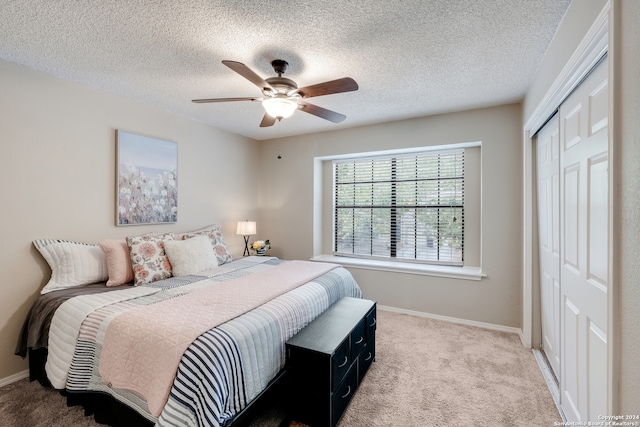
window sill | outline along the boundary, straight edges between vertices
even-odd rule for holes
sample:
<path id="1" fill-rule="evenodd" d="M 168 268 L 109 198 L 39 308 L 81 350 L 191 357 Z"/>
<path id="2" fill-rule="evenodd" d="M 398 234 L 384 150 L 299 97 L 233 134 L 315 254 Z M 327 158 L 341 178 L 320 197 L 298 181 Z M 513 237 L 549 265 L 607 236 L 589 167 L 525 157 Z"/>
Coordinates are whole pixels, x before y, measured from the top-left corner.
<path id="1" fill-rule="evenodd" d="M 329 262 L 339 264 L 345 267 L 394 272 L 459 279 L 466 280 L 474 280 L 478 281 L 487 276 L 486 274 L 482 272 L 480 267 L 457 267 L 419 264 L 362 259 L 357 258 L 341 257 L 330 255 L 319 255 L 311 258 L 312 261 Z"/>

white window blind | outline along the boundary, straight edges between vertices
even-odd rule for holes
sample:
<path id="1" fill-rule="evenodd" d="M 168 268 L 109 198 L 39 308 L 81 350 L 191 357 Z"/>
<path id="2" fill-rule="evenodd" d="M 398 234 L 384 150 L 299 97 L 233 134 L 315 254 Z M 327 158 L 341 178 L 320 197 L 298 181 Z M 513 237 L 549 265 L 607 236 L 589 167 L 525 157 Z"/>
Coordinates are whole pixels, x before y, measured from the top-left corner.
<path id="1" fill-rule="evenodd" d="M 407 260 L 435 264 L 464 265 L 464 149 L 453 150 L 405 155 L 336 160 L 334 164 L 334 255 L 373 258 Z"/>

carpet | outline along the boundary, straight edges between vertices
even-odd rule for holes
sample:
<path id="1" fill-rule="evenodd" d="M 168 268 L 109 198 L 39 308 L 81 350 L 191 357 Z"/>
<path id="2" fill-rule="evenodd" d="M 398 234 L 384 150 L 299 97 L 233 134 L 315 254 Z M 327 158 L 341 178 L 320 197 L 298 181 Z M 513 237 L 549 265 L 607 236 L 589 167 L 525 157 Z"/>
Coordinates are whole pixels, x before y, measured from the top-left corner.
<path id="1" fill-rule="evenodd" d="M 439 426 L 463 427 L 468 426 L 551 426 L 562 421 L 533 355 L 531 351 L 523 348 L 517 335 L 426 318 L 379 310 L 376 337 L 376 359 L 363 381 L 339 424 L 340 427 Z M 67 407 L 65 398 L 55 391 L 25 379 L 0 388 L 0 426 L 7 427 L 93 427 L 101 426 L 90 417 L 85 417 L 81 407 Z M 282 408 L 273 407 L 258 415 L 250 427 L 278 427 L 285 415 Z M 302 423 L 292 422 L 290 427 L 305 427 Z"/>
<path id="2" fill-rule="evenodd" d="M 376 361 L 361 384 L 341 422 L 341 426 L 457 426 L 551 426 L 562 420 L 532 352 L 522 347 L 519 337 L 515 334 L 379 310 L 376 344 Z"/>

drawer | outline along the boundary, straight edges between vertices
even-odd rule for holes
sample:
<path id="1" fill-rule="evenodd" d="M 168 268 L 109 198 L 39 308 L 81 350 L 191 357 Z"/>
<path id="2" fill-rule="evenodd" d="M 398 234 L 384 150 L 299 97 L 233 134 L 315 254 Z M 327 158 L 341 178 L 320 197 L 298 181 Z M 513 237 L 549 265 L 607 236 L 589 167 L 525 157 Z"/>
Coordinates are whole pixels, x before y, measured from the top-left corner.
<path id="1" fill-rule="evenodd" d="M 375 306 L 366 314 L 365 319 L 366 338 L 367 340 L 374 335 L 377 325 L 376 311 L 376 307 Z"/>
<path id="2" fill-rule="evenodd" d="M 364 377 L 366 373 L 375 359 L 375 336 L 370 337 L 364 350 L 360 356 L 358 370 L 358 383 L 360 383 Z"/>
<path id="3" fill-rule="evenodd" d="M 361 352 L 364 348 L 367 341 L 365 335 L 365 324 L 364 320 L 359 322 L 350 335 L 351 339 L 351 359 L 354 360 Z"/>
<path id="4" fill-rule="evenodd" d="M 334 353 L 331 359 L 332 372 L 331 379 L 331 391 L 335 391 L 338 386 L 343 380 L 351 364 L 350 340 L 348 336 L 340 345 Z"/>
<path id="5" fill-rule="evenodd" d="M 346 376 L 345 380 L 341 383 L 339 387 L 333 395 L 331 399 L 331 421 L 330 426 L 336 426 L 343 413 L 347 407 L 355 392 L 357 387 L 357 372 L 356 363 L 354 363 Z"/>

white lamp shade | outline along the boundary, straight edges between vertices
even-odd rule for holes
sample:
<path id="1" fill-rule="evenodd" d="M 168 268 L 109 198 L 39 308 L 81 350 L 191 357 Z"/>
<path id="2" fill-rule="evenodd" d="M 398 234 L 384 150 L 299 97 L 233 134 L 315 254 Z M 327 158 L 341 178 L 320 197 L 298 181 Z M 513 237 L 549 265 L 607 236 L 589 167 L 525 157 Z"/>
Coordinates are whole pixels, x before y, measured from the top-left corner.
<path id="1" fill-rule="evenodd" d="M 272 98 L 266 98 L 262 103 L 263 106 L 267 114 L 277 119 L 281 119 L 290 117 L 295 111 L 298 107 L 298 104 L 294 101 L 285 97 L 274 97 Z"/>
<path id="2" fill-rule="evenodd" d="M 256 234 L 256 222 L 254 221 L 250 221 L 246 220 L 248 221 L 238 221 L 237 224 L 237 232 L 235 232 L 239 235 L 247 236 Z"/>

